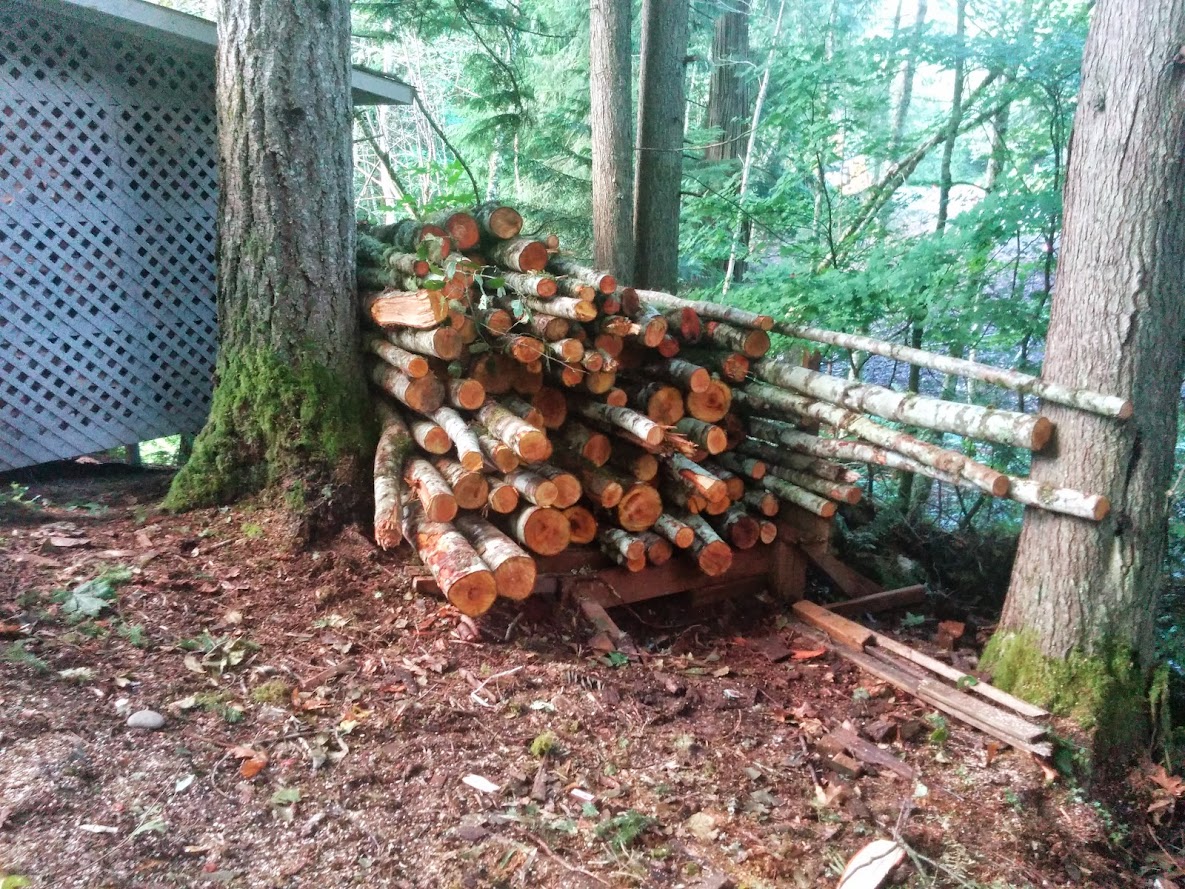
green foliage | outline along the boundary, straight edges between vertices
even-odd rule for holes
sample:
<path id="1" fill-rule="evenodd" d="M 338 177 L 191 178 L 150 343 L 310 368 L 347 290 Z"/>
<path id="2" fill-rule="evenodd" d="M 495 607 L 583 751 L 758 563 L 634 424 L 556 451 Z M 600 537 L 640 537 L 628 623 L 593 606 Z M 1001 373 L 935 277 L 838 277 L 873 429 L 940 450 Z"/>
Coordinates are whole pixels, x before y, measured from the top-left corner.
<path id="1" fill-rule="evenodd" d="M 115 585 L 110 581 L 100 576 L 78 585 L 69 591 L 65 591 L 55 596 L 55 600 L 60 602 L 62 614 L 69 620 L 80 621 L 86 618 L 96 618 L 106 609 L 112 607 L 116 597 Z"/>
<path id="2" fill-rule="evenodd" d="M 657 823 L 656 819 L 645 815 L 633 809 L 629 809 L 599 824 L 596 829 L 596 836 L 618 852 L 622 852 L 636 842 L 646 831 Z"/>
<path id="3" fill-rule="evenodd" d="M 43 674 L 49 672 L 49 665 L 43 660 L 27 649 L 25 641 L 16 641 L 0 649 L 0 660 L 29 669 L 36 673 Z"/>

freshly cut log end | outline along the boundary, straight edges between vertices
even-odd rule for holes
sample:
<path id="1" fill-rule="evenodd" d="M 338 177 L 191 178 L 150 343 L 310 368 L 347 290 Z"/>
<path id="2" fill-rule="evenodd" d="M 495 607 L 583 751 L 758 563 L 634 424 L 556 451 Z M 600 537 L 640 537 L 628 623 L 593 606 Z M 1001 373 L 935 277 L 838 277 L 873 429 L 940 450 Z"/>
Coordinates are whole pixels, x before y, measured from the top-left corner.
<path id="1" fill-rule="evenodd" d="M 590 393 L 599 395 L 606 393 L 615 386 L 616 378 L 616 373 L 603 371 L 586 374 L 584 380 L 585 387 Z"/>
<path id="2" fill-rule="evenodd" d="M 1012 499 L 1029 506 L 1099 522 L 1109 513 L 1111 506 L 1110 500 L 1105 496 L 1086 493 L 1074 489 L 1060 488 L 1027 479 L 1016 478 L 1011 480 L 1009 495 Z"/>
<path id="3" fill-rule="evenodd" d="M 535 560 L 507 535 L 483 518 L 474 514 L 459 516 L 455 525 L 471 544 L 493 574 L 499 595 L 516 600 L 526 599 L 533 592 L 536 576 Z"/>
<path id="4" fill-rule="evenodd" d="M 495 402 L 487 400 L 478 413 L 478 418 L 492 435 L 510 446 L 521 459 L 528 463 L 542 462 L 551 456 L 552 446 L 544 432 L 526 422 Z"/>
<path id="5" fill-rule="evenodd" d="M 518 211 L 511 207 L 487 203 L 477 208 L 473 215 L 483 235 L 487 237 L 502 240 L 509 240 L 517 237 L 521 232 L 523 225 L 523 220 Z"/>
<path id="6" fill-rule="evenodd" d="M 762 358 L 770 349 L 770 338 L 764 330 L 739 328 L 723 322 L 710 322 L 705 328 L 705 338 L 720 347 L 737 351 L 752 359 Z"/>
<path id="7" fill-rule="evenodd" d="M 429 221 L 445 230 L 453 245 L 458 249 L 464 251 L 469 250 L 476 246 L 480 237 L 478 222 L 470 214 L 462 212 L 454 212 L 450 213 L 446 211 L 430 217 Z"/>
<path id="8" fill-rule="evenodd" d="M 684 394 L 676 387 L 660 383 L 651 383 L 632 390 L 627 386 L 627 392 L 632 392 L 634 406 L 655 422 L 665 426 L 674 426 L 684 417 Z"/>
<path id="9" fill-rule="evenodd" d="M 701 572 L 710 577 L 720 576 L 725 573 L 731 568 L 733 559 L 733 552 L 727 543 L 719 540 L 705 543 L 697 537 L 691 546 L 691 551 Z"/>
<path id="10" fill-rule="evenodd" d="M 442 455 L 448 452 L 452 446 L 452 442 L 445 430 L 430 420 L 422 419 L 413 421 L 410 425 L 411 434 L 416 443 L 426 452 L 433 455 Z"/>
<path id="11" fill-rule="evenodd" d="M 463 352 L 464 346 L 460 333 L 451 326 L 442 326 L 429 330 L 414 330 L 398 328 L 384 330 L 387 339 L 395 345 L 412 352 L 449 361 L 459 358 Z"/>
<path id="12" fill-rule="evenodd" d="M 520 272 L 540 272 L 546 267 L 548 258 L 547 246 L 541 242 L 520 238 L 492 243 L 485 252 L 496 264 Z"/>
<path id="13" fill-rule="evenodd" d="M 493 476 L 487 476 L 487 482 L 489 490 L 487 497 L 487 503 L 490 509 L 496 513 L 505 514 L 514 512 L 519 506 L 520 498 L 517 490 L 500 479 Z"/>
<path id="14" fill-rule="evenodd" d="M 533 471 L 520 469 L 506 476 L 506 482 L 516 489 L 523 498 L 534 505 L 544 508 L 552 507 L 556 502 L 558 495 L 558 490 L 555 484 L 543 476 Z"/>
<path id="15" fill-rule="evenodd" d="M 435 467 L 451 488 L 457 505 L 461 509 L 479 509 L 486 505 L 488 494 L 488 485 L 483 474 L 479 471 L 470 471 L 463 467 L 459 462 L 442 457 L 435 462 Z"/>
<path id="16" fill-rule="evenodd" d="M 445 391 L 443 384 L 434 377 L 428 376 L 417 379 L 413 379 L 380 360 L 373 365 L 371 372 L 371 378 L 374 383 L 402 403 L 413 409 L 422 413 L 431 413 L 440 407 L 443 403 Z"/>
<path id="17" fill-rule="evenodd" d="M 509 392 L 512 388 L 515 369 L 519 366 L 508 356 L 496 353 L 491 353 L 477 356 L 469 370 L 470 376 L 481 384 L 488 395 L 500 395 Z"/>
<path id="18" fill-rule="evenodd" d="M 580 480 L 573 474 L 554 466 L 547 464 L 536 464 L 533 468 L 534 472 L 548 480 L 555 486 L 556 494 L 553 505 L 560 509 L 565 509 L 575 504 L 582 497 L 583 490 Z"/>
<path id="19" fill-rule="evenodd" d="M 449 522 L 457 515 L 458 507 L 455 496 L 445 480 L 433 465 L 423 458 L 415 458 L 408 461 L 404 468 L 406 483 L 422 505 L 426 521 L 434 522 Z"/>
<path id="20" fill-rule="evenodd" d="M 663 510 L 663 504 L 658 490 L 647 484 L 636 484 L 625 491 L 616 507 L 618 523 L 624 530 L 636 532 L 647 530 L 654 526 Z"/>
<path id="21" fill-rule="evenodd" d="M 551 430 L 558 430 L 563 427 L 567 417 L 567 399 L 561 391 L 548 387 L 544 387 L 534 394 L 531 403 L 541 414 L 544 427 Z"/>
<path id="22" fill-rule="evenodd" d="M 626 407 L 628 404 L 628 395 L 624 389 L 618 388 L 613 388 L 604 394 L 604 402 L 609 405 L 615 407 Z"/>
<path id="23" fill-rule="evenodd" d="M 368 350 L 379 356 L 388 364 L 398 369 L 412 379 L 424 378 L 429 372 L 429 365 L 424 356 L 402 349 L 377 335 L 372 335 L 366 338 L 366 346 Z"/>
<path id="24" fill-rule="evenodd" d="M 569 523 L 570 529 L 570 540 L 572 544 L 582 545 L 592 542 L 596 536 L 598 525 L 593 513 L 583 506 L 575 505 L 562 510 Z"/>
<path id="25" fill-rule="evenodd" d="M 657 347 L 658 353 L 663 357 L 668 359 L 673 358 L 679 354 L 681 350 L 680 342 L 674 337 L 668 334 L 662 340 Z"/>
<path id="26" fill-rule="evenodd" d="M 718 359 L 717 365 L 721 375 L 727 382 L 739 384 L 745 382 L 749 372 L 750 364 L 749 358 L 738 352 L 732 352 Z"/>
<path id="27" fill-rule="evenodd" d="M 664 565 L 672 558 L 674 549 L 671 543 L 658 534 L 652 531 L 648 531 L 638 534 L 639 538 L 645 546 L 646 558 L 649 564 L 656 566 Z"/>
<path id="28" fill-rule="evenodd" d="M 762 544 L 770 544 L 774 542 L 778 535 L 778 528 L 775 522 L 767 520 L 760 521 L 760 540 Z"/>
<path id="29" fill-rule="evenodd" d="M 562 428 L 558 441 L 561 453 L 568 453 L 579 457 L 596 467 L 602 466 L 608 461 L 612 451 L 612 444 L 605 434 L 597 432 L 578 422 L 569 422 Z"/>
<path id="30" fill-rule="evenodd" d="M 1049 442 L 1052 437 L 1054 429 L 1053 423 L 1047 418 L 1043 416 L 1038 416 L 1034 422 L 1031 434 L 1031 449 L 1035 451 L 1041 451 Z"/>
<path id="31" fill-rule="evenodd" d="M 654 525 L 654 531 L 672 543 L 676 547 L 682 549 L 690 548 L 695 539 L 695 532 L 691 527 L 668 513 L 662 513 Z"/>
<path id="32" fill-rule="evenodd" d="M 483 428 L 476 430 L 480 447 L 484 455 L 492 467 L 504 474 L 514 471 L 519 465 L 519 459 L 510 446 L 490 435 Z"/>
<path id="33" fill-rule="evenodd" d="M 451 523 L 429 521 L 417 500 L 409 500 L 404 504 L 403 519 L 404 534 L 414 547 L 449 602 L 466 615 L 474 616 L 484 613 L 493 603 L 497 594 L 496 584 L 492 573 L 469 542 Z"/>
<path id="34" fill-rule="evenodd" d="M 598 538 L 604 552 L 620 564 L 635 563 L 640 560 L 645 565 L 646 548 L 642 540 L 620 529 L 610 527 L 601 529 L 598 533 Z"/>
<path id="35" fill-rule="evenodd" d="M 624 494 L 624 488 L 620 481 L 612 475 L 604 470 L 593 468 L 586 468 L 581 471 L 583 489 L 589 500 L 606 509 L 613 508 L 619 504 Z"/>
<path id="36" fill-rule="evenodd" d="M 779 500 L 769 491 L 747 490 L 742 498 L 742 502 L 747 506 L 757 511 L 765 517 L 775 517 L 779 511 Z"/>
<path id="37" fill-rule="evenodd" d="M 481 407 L 485 399 L 485 390 L 481 383 L 472 379 L 456 379 L 449 381 L 448 386 L 449 401 L 453 406 L 461 409 L 473 411 Z"/>
<path id="38" fill-rule="evenodd" d="M 678 432 L 702 447 L 711 455 L 716 455 L 725 451 L 728 447 L 728 437 L 724 429 L 713 424 L 693 418 L 682 417 L 673 424 Z"/>
<path id="39" fill-rule="evenodd" d="M 533 552 L 546 556 L 555 555 L 567 548 L 570 542 L 571 533 L 567 518 L 561 510 L 540 508 L 536 506 L 526 506 L 510 517 L 510 525 L 513 537 Z"/>
<path id="40" fill-rule="evenodd" d="M 701 392 L 691 392 L 687 395 L 686 402 L 687 411 L 693 418 L 712 424 L 718 423 L 728 412 L 731 406 L 732 396 L 731 388 L 721 380 L 711 379 L 707 387 Z"/>
<path id="41" fill-rule="evenodd" d="M 714 526 L 729 543 L 738 550 L 747 550 L 753 548 L 760 540 L 760 525 L 758 521 L 740 509 L 733 507 L 722 514 L 719 518 L 714 520 Z"/>
<path id="42" fill-rule="evenodd" d="M 659 447 L 664 439 L 664 431 L 662 427 L 648 418 L 627 408 L 617 408 L 596 402 L 583 402 L 579 409 L 584 416 L 622 429 L 633 434 L 653 448 Z"/>

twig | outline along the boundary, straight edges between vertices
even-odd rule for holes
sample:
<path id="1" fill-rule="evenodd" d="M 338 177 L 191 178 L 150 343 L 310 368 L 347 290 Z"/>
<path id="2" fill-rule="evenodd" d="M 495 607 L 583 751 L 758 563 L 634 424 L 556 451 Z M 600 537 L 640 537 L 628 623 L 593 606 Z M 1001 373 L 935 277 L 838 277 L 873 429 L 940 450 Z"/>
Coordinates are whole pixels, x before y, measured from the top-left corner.
<path id="1" fill-rule="evenodd" d="M 492 675 L 483 681 L 470 692 L 470 699 L 481 706 L 489 708 L 497 706 L 493 703 L 488 702 L 480 696 L 479 692 L 489 683 L 495 680 L 515 673 L 523 669 L 522 665 L 510 669 L 496 673 Z"/>
<path id="2" fill-rule="evenodd" d="M 454 146 L 426 108 L 418 92 L 413 92 L 414 101 L 423 114 L 428 124 L 453 154 L 464 170 L 470 181 L 472 186 L 476 204 L 480 204 L 482 200 L 480 191 L 475 178 L 470 168 L 464 158 Z"/>
<path id="3" fill-rule="evenodd" d="M 578 866 L 569 863 L 564 860 L 556 853 L 544 842 L 525 831 L 521 831 L 522 836 L 529 840 L 549 857 L 571 872 L 579 873 L 604 886 L 610 886 L 610 883 L 587 870 Z"/>

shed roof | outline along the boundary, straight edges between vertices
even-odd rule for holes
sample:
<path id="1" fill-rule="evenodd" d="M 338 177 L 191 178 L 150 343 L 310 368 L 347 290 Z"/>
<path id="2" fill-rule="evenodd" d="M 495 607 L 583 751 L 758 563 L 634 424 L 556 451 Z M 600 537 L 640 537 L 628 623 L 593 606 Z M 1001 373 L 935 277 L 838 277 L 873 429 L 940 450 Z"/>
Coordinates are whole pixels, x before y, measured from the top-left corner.
<path id="1" fill-rule="evenodd" d="M 39 4 L 76 19 L 126 32 L 148 40 L 184 45 L 192 49 L 208 51 L 212 64 L 217 42 L 217 30 L 215 22 L 141 0 L 39 0 Z M 410 104 L 414 98 L 412 88 L 396 78 L 355 65 L 352 71 L 353 103 L 363 105 Z"/>

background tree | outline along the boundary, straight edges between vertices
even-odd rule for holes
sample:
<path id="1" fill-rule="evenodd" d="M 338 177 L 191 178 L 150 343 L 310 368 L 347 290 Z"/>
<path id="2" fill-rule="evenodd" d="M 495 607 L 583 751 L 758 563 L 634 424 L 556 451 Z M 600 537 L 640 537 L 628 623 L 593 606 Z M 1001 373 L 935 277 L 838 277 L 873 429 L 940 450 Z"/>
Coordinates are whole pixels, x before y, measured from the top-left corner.
<path id="1" fill-rule="evenodd" d="M 361 466 L 365 388 L 357 346 L 358 319 L 354 286 L 354 206 L 351 174 L 350 24 L 348 0 L 225 0 L 220 4 L 217 95 L 220 154 L 220 205 L 217 291 L 221 340 L 212 410 L 188 463 L 176 477 L 166 503 L 173 508 L 222 503 L 265 488 L 282 489 L 306 533 L 351 503 Z"/>
<path id="2" fill-rule="evenodd" d="M 685 112 L 684 72 L 688 43 L 689 0 L 643 0 L 635 196 L 635 258 L 634 281 L 638 286 L 674 292 L 678 285 L 680 200 Z"/>
<path id="3" fill-rule="evenodd" d="M 1144 714 L 1144 678 L 1153 656 L 1153 625 L 1162 574 L 1185 333 L 1185 249 L 1185 96 L 1180 39 L 1185 30 L 1185 0 L 1101 0 L 1095 7 L 1083 63 L 1081 100 L 1075 122 L 1067 181 L 1063 253 L 1053 305 L 1043 377 L 1119 394 L 1133 401 L 1135 416 L 1121 424 L 1050 405 L 1042 409 L 1058 426 L 1057 449 L 1033 458 L 1032 477 L 1108 494 L 1113 502 L 1110 516 L 1100 525 L 1028 510 L 1000 627 L 984 657 L 1003 685 L 1092 721 L 1104 748 L 1134 735 Z"/>
<path id="4" fill-rule="evenodd" d="M 590 112 L 592 175 L 591 194 L 595 261 L 598 268 L 614 269 L 625 281 L 634 264 L 633 225 L 633 180 L 631 9 L 631 0 L 590 0 Z"/>

